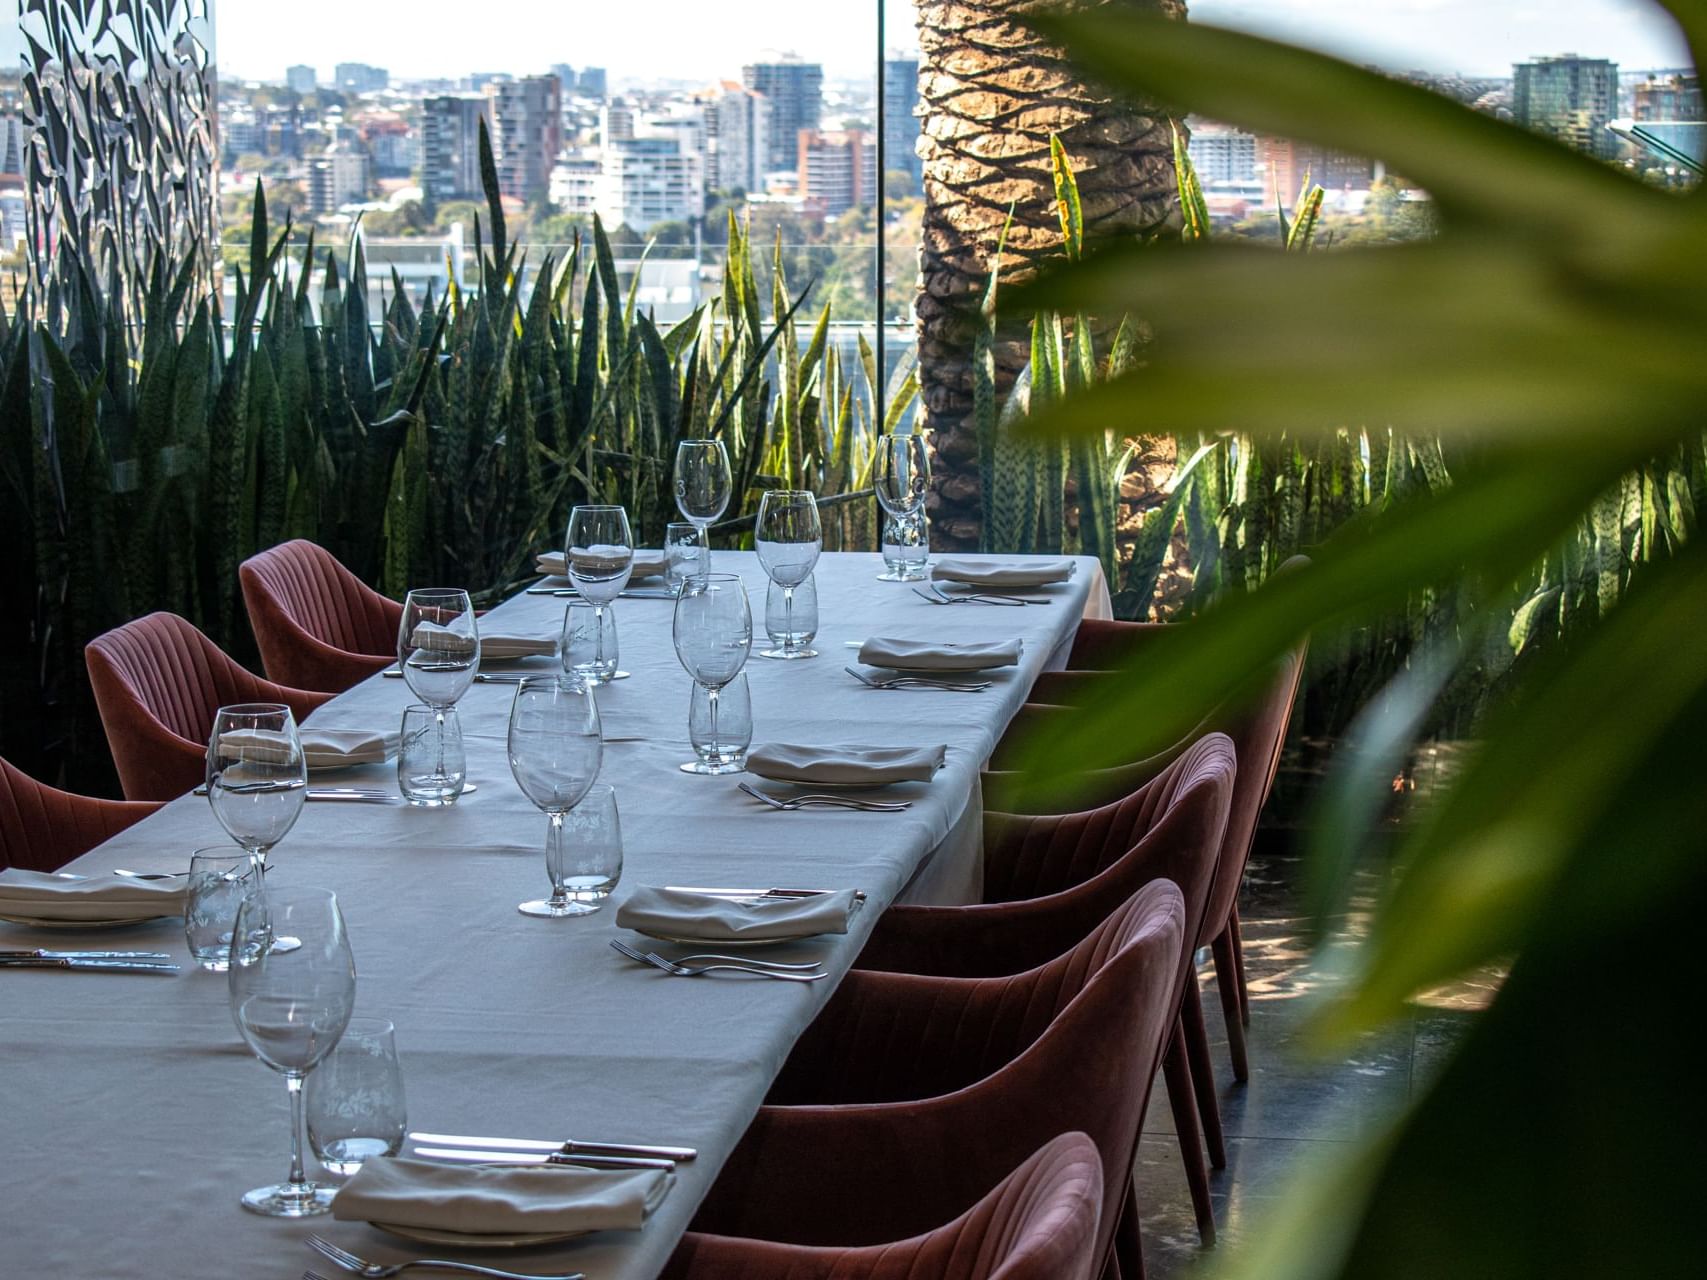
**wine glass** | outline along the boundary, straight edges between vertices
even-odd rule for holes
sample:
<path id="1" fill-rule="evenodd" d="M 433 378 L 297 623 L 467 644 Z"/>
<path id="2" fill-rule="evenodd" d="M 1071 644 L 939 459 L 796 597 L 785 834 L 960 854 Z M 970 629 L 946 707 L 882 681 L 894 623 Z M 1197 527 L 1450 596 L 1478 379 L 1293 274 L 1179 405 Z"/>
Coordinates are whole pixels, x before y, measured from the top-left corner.
<path id="1" fill-rule="evenodd" d="M 709 706 L 709 735 L 710 759 L 701 758 L 681 765 L 683 772 L 706 774 L 741 772 L 745 766 L 735 761 L 720 761 L 717 725 L 719 691 L 740 672 L 748 657 L 752 638 L 752 620 L 745 588 L 739 576 L 728 574 L 709 574 L 687 581 L 674 607 L 673 638 L 678 657 L 688 674 L 707 690 Z"/>
<path id="2" fill-rule="evenodd" d="M 286 1182 L 254 1189 L 241 1197 L 242 1207 L 264 1216 L 297 1217 L 327 1213 L 335 1188 L 310 1183 L 303 1174 L 303 1078 L 335 1047 L 350 1018 L 355 998 L 356 974 L 344 924 L 334 893 L 318 888 L 262 888 L 242 901 L 235 924 L 228 977 L 229 1004 L 236 1026 L 249 1048 L 265 1065 L 283 1074 L 289 1091 L 292 1131 L 291 1167 Z M 287 933 L 301 944 L 286 951 L 273 945 L 274 939 Z"/>
<path id="3" fill-rule="evenodd" d="M 249 854 L 257 870 L 264 865 L 267 853 L 288 833 L 300 814 L 307 795 L 306 764 L 293 714 L 286 704 L 256 703 L 221 707 L 216 711 L 207 749 L 206 788 L 211 809 L 224 830 Z"/>
<path id="4" fill-rule="evenodd" d="M 604 614 L 630 581 L 633 557 L 633 541 L 625 509 L 621 506 L 583 505 L 573 507 L 568 527 L 565 553 L 567 576 L 586 601 L 593 606 L 596 646 L 593 662 L 584 674 L 596 684 L 629 677 L 627 671 L 607 671 L 604 650 Z"/>
<path id="5" fill-rule="evenodd" d="M 878 435 L 873 466 L 873 483 L 880 507 L 901 525 L 924 518 L 924 498 L 930 483 L 929 451 L 924 437 L 915 433 Z M 878 574 L 879 580 L 894 581 L 909 580 L 923 575 L 902 569 Z"/>
<path id="6" fill-rule="evenodd" d="M 781 645 L 761 651 L 761 656 L 776 659 L 796 659 L 816 656 L 816 650 L 796 645 L 792 632 L 793 591 L 810 577 L 822 551 L 822 529 L 815 494 L 802 490 L 768 490 L 762 496 L 755 526 L 757 557 L 772 581 L 782 590 L 784 609 L 784 638 Z"/>
<path id="7" fill-rule="evenodd" d="M 404 603 L 397 646 L 400 669 L 407 684 L 420 702 L 434 708 L 436 741 L 434 771 L 430 778 L 415 779 L 422 792 L 443 791 L 454 800 L 451 781 L 444 766 L 445 711 L 458 702 L 474 681 L 480 662 L 480 644 L 475 611 L 466 590 L 433 588 L 410 590 Z"/>
<path id="8" fill-rule="evenodd" d="M 552 675 L 525 677 L 517 687 L 510 718 L 507 742 L 509 763 L 518 786 L 529 800 L 548 815 L 547 868 L 553 887 L 551 898 L 519 904 L 520 913 L 557 919 L 597 911 L 599 905 L 571 899 L 564 872 L 565 816 L 578 805 L 594 783 L 602 763 L 602 733 L 592 682 Z"/>
<path id="9" fill-rule="evenodd" d="M 678 446 L 674 472 L 676 504 L 683 517 L 700 529 L 703 552 L 700 564 L 700 577 L 709 573 L 711 556 L 709 526 L 726 511 L 732 496 L 732 473 L 726 448 L 721 440 L 682 440 Z"/>

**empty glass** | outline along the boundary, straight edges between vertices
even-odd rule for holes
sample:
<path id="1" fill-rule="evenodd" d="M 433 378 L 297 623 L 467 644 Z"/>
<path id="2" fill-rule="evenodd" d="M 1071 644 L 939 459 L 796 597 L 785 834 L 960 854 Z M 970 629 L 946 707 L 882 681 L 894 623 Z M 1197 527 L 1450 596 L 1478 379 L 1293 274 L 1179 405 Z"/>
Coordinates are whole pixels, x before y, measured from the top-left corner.
<path id="1" fill-rule="evenodd" d="M 740 672 L 748 658 L 752 636 L 752 620 L 745 588 L 739 577 L 728 574 L 707 574 L 686 583 L 674 606 L 673 637 L 678 658 L 689 675 L 707 691 L 707 743 L 714 756 L 720 754 L 718 735 L 718 692 Z M 680 766 L 683 771 L 702 774 L 737 772 L 741 766 L 698 757 Z"/>
<path id="2" fill-rule="evenodd" d="M 334 1048 L 348 1023 L 355 998 L 356 974 L 341 914 L 333 892 L 316 888 L 270 888 L 264 885 L 243 900 L 236 918 L 228 979 L 229 1003 L 236 1027 L 252 1052 L 267 1066 L 284 1075 L 290 1099 L 292 1134 L 291 1166 L 286 1182 L 254 1189 L 240 1198 L 245 1209 L 267 1216 L 298 1217 L 328 1212 L 334 1189 L 310 1182 L 304 1177 L 302 1155 L 304 1077 Z M 301 944 L 288 950 L 273 946 L 274 939 L 289 934 Z"/>
<path id="3" fill-rule="evenodd" d="M 602 906 L 620 880 L 623 857 L 620 819 L 614 788 L 608 784 L 595 783 L 564 820 L 564 838 L 558 845 L 560 859 L 554 866 L 548 849 L 548 873 L 552 882 L 554 895 L 561 889 L 571 903 L 595 910 Z"/>
<path id="4" fill-rule="evenodd" d="M 565 869 L 574 867 L 573 857 L 566 849 L 566 815 L 580 803 L 594 782 L 602 762 L 602 733 L 592 685 L 562 676 L 527 677 L 518 685 L 511 713 L 507 741 L 509 762 L 517 784 L 530 801 L 548 815 L 547 868 L 553 887 L 551 898 L 520 903 L 522 914 L 555 918 L 591 913 L 599 904 L 573 900 L 565 879 Z"/>
<path id="5" fill-rule="evenodd" d="M 723 515 L 732 498 L 733 483 L 729 457 L 721 440 L 699 439 L 681 441 L 678 446 L 674 469 L 674 487 L 677 506 L 684 518 L 700 529 L 703 552 L 698 574 L 702 577 L 710 572 L 711 552 L 709 534 L 709 526 Z"/>
<path id="6" fill-rule="evenodd" d="M 228 847 L 198 849 L 192 853 L 185 895 L 184 925 L 187 945 L 194 961 L 204 970 L 222 972 L 228 970 L 234 923 L 241 903 L 260 881 L 260 874 L 249 853 L 233 854 Z"/>
<path id="7" fill-rule="evenodd" d="M 698 576 L 702 571 L 701 565 L 707 553 L 705 537 L 698 525 L 686 522 L 671 522 L 666 525 L 664 547 L 666 558 L 666 583 L 672 594 L 679 594 L 683 582 L 688 578 Z"/>
<path id="8" fill-rule="evenodd" d="M 762 496 L 755 526 L 755 540 L 758 559 L 773 583 L 782 590 L 784 615 L 781 644 L 762 651 L 760 656 L 777 659 L 792 659 L 816 656 L 816 651 L 795 645 L 790 638 L 795 630 L 789 618 L 795 589 L 810 577 L 822 551 L 822 530 L 815 495 L 806 490 L 768 490 Z"/>
<path id="9" fill-rule="evenodd" d="M 564 675 L 601 685 L 628 674 L 617 670 L 619 651 L 615 610 L 599 607 L 587 601 L 572 601 L 566 607 L 559 651 Z"/>
<path id="10" fill-rule="evenodd" d="M 791 591 L 786 591 L 773 581 L 767 585 L 765 612 L 765 627 L 772 645 L 800 651 L 797 656 L 812 656 L 815 652 L 809 648 L 816 635 L 819 623 L 815 577 L 810 576 Z"/>
<path id="11" fill-rule="evenodd" d="M 626 511 L 621 506 L 583 505 L 572 509 L 568 530 L 566 552 L 567 577 L 601 617 L 599 621 L 628 584 L 632 572 L 633 542 Z M 612 660 L 609 674 L 600 681 L 626 677 L 629 673 L 617 671 Z M 595 651 L 595 663 L 601 668 L 606 664 L 602 647 Z M 593 633 L 596 646 L 603 641 L 602 627 Z"/>
<path id="12" fill-rule="evenodd" d="M 405 707 L 403 714 L 397 763 L 400 794 L 410 803 L 420 807 L 442 807 L 456 803 L 466 783 L 466 757 L 459 717 L 454 706 L 441 709 L 416 704 Z"/>
<path id="13" fill-rule="evenodd" d="M 753 732 L 752 706 L 747 675 L 743 671 L 716 693 L 717 718 L 714 725 L 712 717 L 711 691 L 696 682 L 691 687 L 689 721 L 690 742 L 700 762 L 717 767 L 709 771 L 720 773 L 744 771 Z"/>
<path id="14" fill-rule="evenodd" d="M 409 688 L 421 702 L 432 708 L 435 734 L 434 767 L 427 775 L 415 774 L 421 792 L 436 792 L 450 798 L 460 793 L 462 778 L 451 790 L 447 759 L 442 753 L 448 748 L 446 712 L 457 703 L 473 682 L 480 664 L 480 643 L 475 612 L 466 590 L 433 588 L 409 591 L 400 621 L 398 645 L 399 666 Z"/>
<path id="15" fill-rule="evenodd" d="M 397 1154 L 406 1132 L 405 1092 L 391 1021 L 374 1018 L 351 1018 L 336 1047 L 308 1077 L 306 1089 L 306 1124 L 310 1147 L 319 1163 L 331 1172 L 346 1176 L 355 1174 L 366 1159 Z"/>
<path id="16" fill-rule="evenodd" d="M 911 515 L 901 517 L 885 515 L 881 548 L 886 570 L 878 578 L 885 581 L 919 581 L 928 577 L 928 532 L 925 512 L 922 506 Z"/>
<path id="17" fill-rule="evenodd" d="M 923 523 L 924 497 L 928 489 L 931 475 L 928 445 L 922 435 L 908 434 L 881 434 L 876 440 L 872 471 L 874 488 L 880 505 L 887 515 L 898 520 L 916 517 Z M 885 580 L 901 580 L 900 575 L 887 572 L 878 576 Z"/>
<path id="18" fill-rule="evenodd" d="M 209 804 L 218 822 L 259 867 L 272 847 L 291 829 L 300 814 L 307 795 L 306 765 L 292 711 L 284 704 L 258 703 L 221 707 L 216 712 L 207 750 L 206 783 Z"/>

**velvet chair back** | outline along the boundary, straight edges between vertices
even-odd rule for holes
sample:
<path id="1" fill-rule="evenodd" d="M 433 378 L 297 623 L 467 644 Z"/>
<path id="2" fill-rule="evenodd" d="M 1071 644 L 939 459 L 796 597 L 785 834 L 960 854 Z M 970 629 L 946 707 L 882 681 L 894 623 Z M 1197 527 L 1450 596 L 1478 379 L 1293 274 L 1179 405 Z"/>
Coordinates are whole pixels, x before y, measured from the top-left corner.
<path id="1" fill-rule="evenodd" d="M 238 569 L 243 595 L 265 672 L 271 680 L 295 688 L 342 692 L 394 661 L 402 606 L 369 588 L 330 553 L 314 543 L 300 539 L 277 545 L 245 561 Z"/>
<path id="2" fill-rule="evenodd" d="M 69 793 L 44 785 L 0 758 L 0 870 L 13 867 L 50 873 L 160 808 L 158 803 L 106 800 Z"/>

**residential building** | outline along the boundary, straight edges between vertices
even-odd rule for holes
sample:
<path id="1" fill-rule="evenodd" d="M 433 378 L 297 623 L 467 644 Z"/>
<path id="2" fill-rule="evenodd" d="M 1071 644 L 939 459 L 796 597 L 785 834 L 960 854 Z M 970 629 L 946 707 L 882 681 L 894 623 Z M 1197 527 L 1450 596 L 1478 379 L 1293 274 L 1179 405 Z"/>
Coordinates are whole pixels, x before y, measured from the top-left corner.
<path id="1" fill-rule="evenodd" d="M 765 95 L 771 102 L 770 139 L 767 167 L 772 170 L 788 169 L 796 164 L 797 139 L 801 130 L 816 130 L 821 122 L 823 73 L 821 64 L 804 62 L 795 55 L 787 54 L 773 61 L 756 62 L 743 67 L 743 82 L 746 87 Z"/>
<path id="2" fill-rule="evenodd" d="M 400 113 L 389 110 L 375 110 L 364 113 L 356 122 L 357 137 L 370 156 L 376 175 L 391 177 L 407 176 L 415 166 L 419 153 L 418 140 Z"/>
<path id="3" fill-rule="evenodd" d="M 603 165 L 601 159 L 595 156 L 571 154 L 560 158 L 552 170 L 549 191 L 549 200 L 561 213 L 589 215 L 598 211 Z"/>
<path id="4" fill-rule="evenodd" d="M 1604 160 L 1616 156 L 1619 140 L 1606 126 L 1618 113 L 1618 68 L 1615 62 L 1566 54 L 1553 57 L 1543 57 L 1514 66 L 1513 111 L 1515 121 Z"/>
<path id="5" fill-rule="evenodd" d="M 637 137 L 611 143 L 603 148 L 597 211 L 608 227 L 626 224 L 632 231 L 645 232 L 658 222 L 691 221 L 704 216 L 704 160 L 697 151 L 684 150 L 678 137 Z"/>
<path id="6" fill-rule="evenodd" d="M 605 68 L 595 67 L 587 67 L 582 70 L 577 78 L 576 89 L 580 96 L 595 98 L 603 98 L 607 96 L 607 74 Z"/>
<path id="7" fill-rule="evenodd" d="M 833 217 L 855 207 L 874 203 L 877 179 L 875 142 L 861 130 L 835 131 L 804 129 L 797 134 L 797 166 L 800 195 L 824 216 Z"/>
<path id="8" fill-rule="evenodd" d="M 315 92 L 317 85 L 316 69 L 312 66 L 297 64 L 286 68 L 286 84 L 289 90 L 295 93 L 305 95 Z"/>
<path id="9" fill-rule="evenodd" d="M 14 104 L 8 104 L 0 113 L 0 174 L 11 175 L 21 175 L 23 158 L 28 132 L 22 110 Z"/>
<path id="10" fill-rule="evenodd" d="M 556 76 L 559 82 L 561 94 L 565 97 L 572 95 L 576 89 L 577 81 L 575 69 L 570 65 L 565 63 L 553 64 L 550 70 L 552 75 Z"/>
<path id="11" fill-rule="evenodd" d="M 1632 118 L 1638 122 L 1699 122 L 1707 118 L 1703 108 L 1703 98 L 1698 75 L 1674 74 L 1663 78 L 1651 77 L 1633 89 Z"/>
<path id="12" fill-rule="evenodd" d="M 614 143 L 631 139 L 636 135 L 635 117 L 633 109 L 622 99 L 607 101 L 600 109 L 599 120 L 599 136 L 601 144 L 607 147 Z"/>
<path id="13" fill-rule="evenodd" d="M 360 63 L 348 62 L 335 64 L 334 85 L 340 92 L 358 94 L 383 90 L 389 86 L 389 74 L 386 69 Z"/>
<path id="14" fill-rule="evenodd" d="M 370 158 L 358 147 L 350 143 L 338 142 L 308 161 L 308 194 L 311 211 L 317 214 L 331 213 L 348 204 L 364 201 L 370 193 L 372 185 Z"/>
<path id="15" fill-rule="evenodd" d="M 560 83 L 555 75 L 540 75 L 489 85 L 486 92 L 492 99 L 496 126 L 493 138 L 500 188 L 503 194 L 529 203 L 547 197 L 551 172 L 563 147 Z"/>
<path id="16" fill-rule="evenodd" d="M 1367 190 L 1384 171 L 1379 163 L 1350 153 L 1271 136 L 1262 136 L 1255 139 L 1256 167 L 1262 176 L 1266 203 L 1290 208 L 1298 198 L 1306 181 L 1321 186 L 1327 191 Z"/>
<path id="17" fill-rule="evenodd" d="M 922 188 L 922 160 L 917 154 L 920 126 L 917 110 L 919 99 L 917 59 L 890 57 L 885 63 L 883 103 L 884 117 L 884 165 L 888 173 L 905 173 L 909 180 L 909 190 L 916 195 Z"/>
<path id="18" fill-rule="evenodd" d="M 1233 127 L 1206 121 L 1193 121 L 1190 126 L 1189 157 L 1199 179 L 1204 186 L 1215 184 L 1227 185 L 1251 181 L 1257 174 L 1257 139 L 1255 135 Z"/>
<path id="19" fill-rule="evenodd" d="M 712 137 L 712 153 L 708 158 L 707 184 L 709 188 L 727 191 L 737 189 L 749 192 L 760 191 L 769 165 L 772 107 L 766 96 L 735 81 L 722 81 L 711 90 L 706 115 L 708 130 Z"/>
<path id="20" fill-rule="evenodd" d="M 478 143 L 479 127 L 482 119 L 491 127 L 491 100 L 484 96 L 443 95 L 422 100 L 420 129 L 420 180 L 425 199 L 431 203 L 479 197 L 481 190 Z"/>

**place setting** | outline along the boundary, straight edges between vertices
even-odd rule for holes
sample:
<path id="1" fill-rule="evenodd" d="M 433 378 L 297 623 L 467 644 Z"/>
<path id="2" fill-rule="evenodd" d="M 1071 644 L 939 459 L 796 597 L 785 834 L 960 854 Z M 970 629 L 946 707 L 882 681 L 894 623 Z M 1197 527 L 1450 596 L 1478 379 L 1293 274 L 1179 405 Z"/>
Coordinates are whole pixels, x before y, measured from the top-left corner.
<path id="1" fill-rule="evenodd" d="M 1054 598 L 1038 591 L 1071 581 L 1077 569 L 1076 562 L 1069 558 L 1041 560 L 1017 560 L 982 557 L 938 557 L 930 566 L 922 586 L 913 588 L 913 593 L 933 605 L 980 604 L 1009 607 L 1051 604 Z M 1029 588 L 1030 594 L 1013 594 Z"/>
<path id="2" fill-rule="evenodd" d="M 745 781 L 738 784 L 738 790 L 769 808 L 781 811 L 823 808 L 876 812 L 901 812 L 911 807 L 911 799 L 875 799 L 863 794 L 905 784 L 928 784 L 945 763 L 946 745 L 914 747 L 837 744 L 818 745 L 767 743 L 750 748 L 745 760 L 748 773 L 784 788 L 770 791 Z"/>
<path id="3" fill-rule="evenodd" d="M 991 687 L 994 681 L 970 677 L 1016 665 L 1023 654 L 1023 641 L 1018 638 L 990 641 L 970 641 L 956 642 L 894 637 L 871 637 L 858 644 L 857 660 L 867 671 L 845 666 L 844 671 L 869 688 L 883 690 L 934 690 L 956 692 L 980 692 Z"/>
<path id="4" fill-rule="evenodd" d="M 665 955 L 654 949 L 611 938 L 611 948 L 630 960 L 677 977 L 696 977 L 722 973 L 812 983 L 827 977 L 819 961 L 785 962 L 764 960 L 744 953 L 750 949 L 784 945 L 847 932 L 851 917 L 865 905 L 866 894 L 855 889 L 760 889 L 639 885 L 618 908 L 615 924 L 652 940 L 697 950 L 689 954 Z M 741 949 L 741 956 L 721 954 L 724 949 Z"/>

